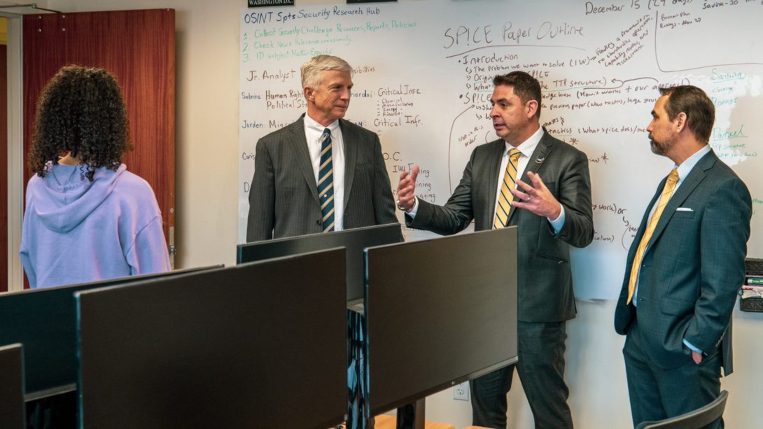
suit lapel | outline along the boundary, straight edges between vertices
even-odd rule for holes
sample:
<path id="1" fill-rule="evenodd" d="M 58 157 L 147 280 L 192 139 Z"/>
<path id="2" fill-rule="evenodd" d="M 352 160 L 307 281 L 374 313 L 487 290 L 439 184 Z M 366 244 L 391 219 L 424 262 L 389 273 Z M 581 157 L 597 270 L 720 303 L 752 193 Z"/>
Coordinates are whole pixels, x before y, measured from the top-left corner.
<path id="1" fill-rule="evenodd" d="M 340 119 L 339 124 L 342 135 L 343 145 L 345 160 L 344 190 L 343 203 L 343 207 L 346 209 L 351 192 L 353 181 L 355 174 L 355 169 L 357 158 L 357 149 L 358 145 L 355 143 L 358 139 L 357 135 L 352 131 L 351 127 L 348 127 L 345 120 Z"/>
<path id="2" fill-rule="evenodd" d="M 680 185 L 666 205 L 660 218 L 656 226 L 647 248 L 648 249 L 663 232 L 675 213 L 677 208 L 681 206 L 706 176 L 706 171 L 712 167 L 717 159 L 711 151 L 699 161 Z"/>
<path id="3" fill-rule="evenodd" d="M 546 160 L 552 150 L 552 141 L 549 135 L 544 129 L 543 136 L 534 151 L 520 179 L 526 183 L 530 183 L 528 176 L 528 172 L 537 173 L 540 168 Z M 511 210 L 508 221 L 509 225 L 518 210 Z"/>
<path id="4" fill-rule="evenodd" d="M 288 143 L 292 145 L 292 152 L 297 158 L 300 169 L 307 183 L 309 189 L 315 201 L 318 202 L 317 184 L 315 180 L 315 177 L 306 139 L 304 125 L 304 115 L 297 121 L 289 126 L 289 131 L 292 135 L 292 138 L 288 139 Z"/>
<path id="5" fill-rule="evenodd" d="M 629 252 L 628 261 L 628 266 L 630 266 L 634 255 L 635 255 L 636 247 L 643 237 L 646 227 L 647 226 L 652 208 L 657 202 L 661 194 L 661 192 L 667 180 L 665 176 L 659 184 L 653 197 L 647 207 L 635 236 L 634 237 L 634 241 Z"/>

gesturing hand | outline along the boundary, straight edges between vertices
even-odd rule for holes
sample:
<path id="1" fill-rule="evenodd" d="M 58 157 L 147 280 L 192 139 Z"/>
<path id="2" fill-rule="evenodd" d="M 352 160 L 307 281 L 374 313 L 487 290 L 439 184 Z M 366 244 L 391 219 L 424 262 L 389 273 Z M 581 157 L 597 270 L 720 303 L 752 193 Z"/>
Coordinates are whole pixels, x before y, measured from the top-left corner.
<path id="1" fill-rule="evenodd" d="M 415 203 L 415 199 L 416 179 L 420 170 L 419 166 L 414 164 L 410 171 L 404 171 L 401 173 L 397 189 L 397 199 L 396 203 L 398 208 L 404 211 L 408 211 L 412 209 Z"/>
<path id="2" fill-rule="evenodd" d="M 520 189 L 512 189 L 511 191 L 514 196 L 513 207 L 525 209 L 539 216 L 543 216 L 552 220 L 558 218 L 561 212 L 561 206 L 554 196 L 548 189 L 544 183 L 540 175 L 532 172 L 527 173 L 532 185 L 528 184 L 521 180 L 517 180 Z"/>

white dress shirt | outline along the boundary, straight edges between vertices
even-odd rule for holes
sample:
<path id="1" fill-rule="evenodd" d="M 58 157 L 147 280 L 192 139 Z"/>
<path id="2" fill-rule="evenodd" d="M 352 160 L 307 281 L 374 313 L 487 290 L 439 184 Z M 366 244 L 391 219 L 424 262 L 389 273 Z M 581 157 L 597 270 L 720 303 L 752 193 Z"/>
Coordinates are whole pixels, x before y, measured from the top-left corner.
<path id="1" fill-rule="evenodd" d="M 306 114 L 304 118 L 305 133 L 315 178 L 317 185 L 319 172 L 321 145 L 321 139 L 324 129 L 328 128 L 331 132 L 332 148 L 333 185 L 334 189 L 334 213 L 335 231 L 343 230 L 344 196 L 345 160 L 344 154 L 342 133 L 339 125 L 339 120 L 335 121 L 328 126 L 323 126 L 311 118 Z"/>

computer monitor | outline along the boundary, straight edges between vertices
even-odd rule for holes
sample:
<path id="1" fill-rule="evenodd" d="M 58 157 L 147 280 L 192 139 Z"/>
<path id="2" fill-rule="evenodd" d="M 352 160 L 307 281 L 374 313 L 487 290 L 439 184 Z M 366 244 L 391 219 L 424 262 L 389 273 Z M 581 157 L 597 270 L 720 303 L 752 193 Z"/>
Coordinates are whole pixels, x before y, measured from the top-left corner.
<path id="1" fill-rule="evenodd" d="M 77 291 L 110 286 L 131 282 L 222 267 L 221 266 L 195 268 L 170 272 L 112 279 L 73 285 L 20 291 L 0 295 L 0 344 L 22 343 L 24 347 L 25 370 L 26 376 L 25 390 L 31 401 L 40 397 L 75 390 L 77 373 L 76 359 L 75 306 L 73 293 Z"/>
<path id="2" fill-rule="evenodd" d="M 0 428 L 17 429 L 22 429 L 26 428 L 25 419 L 23 392 L 23 353 L 21 344 L 14 344 L 0 347 L 0 373 L 2 376 L 2 382 L 0 382 Z"/>
<path id="3" fill-rule="evenodd" d="M 368 334 L 368 363 L 370 375 L 370 401 L 372 413 L 376 414 L 419 399 L 450 386 L 517 362 L 517 253 L 517 235 L 516 226 L 502 229 L 371 248 L 366 251 L 367 278 L 365 310 Z"/>
<path id="4" fill-rule="evenodd" d="M 80 405 L 81 427 L 103 429 L 128 427 L 145 429 L 174 427 L 267 428 L 326 428 L 341 422 L 345 414 L 347 397 L 346 377 L 345 258 L 344 248 L 240 265 L 226 269 L 144 281 L 139 285 L 85 291 L 77 294 L 80 370 Z"/>
<path id="5" fill-rule="evenodd" d="M 363 250 L 368 247 L 402 242 L 403 238 L 400 224 L 396 223 L 357 228 L 329 233 L 321 233 L 254 242 L 237 245 L 237 263 L 250 262 L 314 251 L 323 250 L 338 247 L 345 247 L 347 258 L 347 301 L 355 301 L 363 298 L 364 291 Z"/>

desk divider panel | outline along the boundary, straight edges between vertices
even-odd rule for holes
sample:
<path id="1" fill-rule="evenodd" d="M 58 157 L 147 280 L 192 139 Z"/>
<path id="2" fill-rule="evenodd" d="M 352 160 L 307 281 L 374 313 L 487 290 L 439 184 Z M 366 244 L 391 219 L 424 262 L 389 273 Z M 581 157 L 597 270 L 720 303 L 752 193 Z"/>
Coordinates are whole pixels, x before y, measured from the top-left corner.
<path id="1" fill-rule="evenodd" d="M 88 283 L 22 291 L 0 295 L 0 344 L 20 343 L 24 346 L 25 388 L 26 395 L 68 385 L 74 390 L 77 377 L 76 348 L 76 321 L 74 292 L 175 275 L 222 267 L 212 266 L 161 273 L 111 279 Z"/>
<path id="2" fill-rule="evenodd" d="M 346 257 L 347 297 L 348 301 L 361 300 L 364 296 L 364 249 L 368 247 L 403 242 L 400 223 L 390 223 L 327 233 L 321 233 L 254 242 L 243 244 L 237 246 L 237 263 L 251 262 L 339 247 L 346 247 Z"/>
<path id="3" fill-rule="evenodd" d="M 517 276 L 517 235 L 516 226 L 503 229 L 369 248 L 366 252 L 367 277 L 365 310 L 368 333 L 368 365 L 370 369 L 370 400 L 372 413 L 376 414 L 419 399 L 450 386 L 517 362 Z"/>
<path id="4" fill-rule="evenodd" d="M 26 427 L 25 420 L 23 392 L 23 381 L 24 377 L 23 364 L 23 352 L 21 344 L 14 344 L 0 347 L 0 389 L 0 428 L 7 429 L 22 429 Z"/>
<path id="5" fill-rule="evenodd" d="M 345 249 L 333 250 L 242 265 L 212 272 L 148 281 L 139 286 L 102 289 L 77 294 L 80 358 L 80 412 L 82 427 L 100 429 L 134 427 L 143 429 L 177 427 L 325 428 L 341 422 L 345 414 L 347 395 L 346 378 Z"/>
<path id="6" fill-rule="evenodd" d="M 218 265 L 139 276 L 125 277 L 94 282 L 40 289 L 32 289 L 0 295 L 0 344 L 19 343 L 24 344 L 24 367 L 26 374 L 25 393 L 29 394 L 70 385 L 73 390 L 77 379 L 77 360 L 76 356 L 77 336 L 75 331 L 76 319 L 74 300 L 74 292 L 129 283 L 132 282 L 217 268 L 222 266 Z"/>

